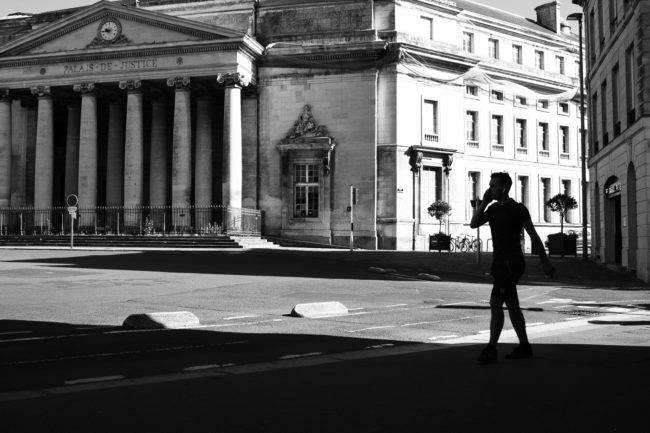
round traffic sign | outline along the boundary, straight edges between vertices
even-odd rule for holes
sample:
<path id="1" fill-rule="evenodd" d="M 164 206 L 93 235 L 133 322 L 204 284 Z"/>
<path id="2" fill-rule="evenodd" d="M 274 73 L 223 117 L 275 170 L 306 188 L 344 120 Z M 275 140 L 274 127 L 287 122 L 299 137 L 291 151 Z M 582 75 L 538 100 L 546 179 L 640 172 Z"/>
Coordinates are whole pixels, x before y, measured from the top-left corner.
<path id="1" fill-rule="evenodd" d="M 77 206 L 78 202 L 78 198 L 77 195 L 73 194 L 71 194 L 66 197 L 66 202 L 69 207 L 73 207 Z"/>

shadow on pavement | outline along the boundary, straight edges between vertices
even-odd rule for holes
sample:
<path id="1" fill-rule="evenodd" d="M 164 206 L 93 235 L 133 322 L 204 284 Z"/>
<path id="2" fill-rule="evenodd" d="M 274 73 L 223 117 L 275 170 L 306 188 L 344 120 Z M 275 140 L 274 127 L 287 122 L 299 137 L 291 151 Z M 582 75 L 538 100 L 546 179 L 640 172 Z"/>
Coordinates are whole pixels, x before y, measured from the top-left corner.
<path id="1" fill-rule="evenodd" d="M 396 348 L 363 349 L 369 345 L 390 344 L 384 341 L 303 335 L 228 333 L 189 330 L 134 334 L 113 347 L 99 335 L 62 348 L 58 343 L 51 349 L 62 355 L 90 349 L 168 346 L 245 341 L 249 343 L 151 352 L 139 357 L 124 354 L 114 359 L 92 358 L 21 367 L 22 375 L 43 376 L 56 380 L 88 374 L 138 376 L 180 371 L 180 367 L 199 362 L 217 364 L 238 359 L 237 364 L 254 363 L 263 366 L 255 372 L 233 369 L 186 379 L 166 380 L 130 386 L 103 386 L 70 392 L 52 392 L 45 397 L 1 402 L 3 432 L 189 432 L 193 431 L 238 432 L 475 432 L 638 432 L 647 430 L 647 400 L 642 397 L 650 385 L 650 347 L 567 344 L 534 344 L 535 358 L 510 362 L 502 357 L 515 346 L 499 345 L 499 361 L 493 365 L 481 365 L 475 362 L 480 346 L 418 345 L 415 353 L 387 355 Z M 280 360 L 281 355 L 315 352 L 336 353 L 357 350 L 373 355 L 357 360 L 334 356 L 310 365 L 294 359 Z M 12 368 L 2 367 L 4 379 Z"/>
<path id="2" fill-rule="evenodd" d="M 490 268 L 491 253 L 483 253 L 481 265 L 477 265 L 475 253 L 439 253 L 384 251 L 357 251 L 353 252 L 332 250 L 323 251 L 281 250 L 253 250 L 238 252 L 149 251 L 130 253 L 99 254 L 77 251 L 71 256 L 63 253 L 59 257 L 11 261 L 15 263 L 37 263 L 45 265 L 79 269 L 95 269 L 185 273 L 261 276 L 280 276 L 339 279 L 378 280 L 388 280 L 419 279 L 418 274 L 426 273 L 439 276 L 445 282 L 463 282 L 483 284 L 491 284 Z M 552 258 L 551 261 L 557 270 L 556 278 L 550 279 L 544 276 L 537 256 L 526 256 L 527 269 L 521 281 L 522 285 L 566 286 L 572 288 L 622 290 L 650 290 L 650 285 L 635 278 L 633 274 L 613 271 L 590 261 L 573 258 Z M 395 272 L 381 274 L 368 271 L 372 266 Z"/>

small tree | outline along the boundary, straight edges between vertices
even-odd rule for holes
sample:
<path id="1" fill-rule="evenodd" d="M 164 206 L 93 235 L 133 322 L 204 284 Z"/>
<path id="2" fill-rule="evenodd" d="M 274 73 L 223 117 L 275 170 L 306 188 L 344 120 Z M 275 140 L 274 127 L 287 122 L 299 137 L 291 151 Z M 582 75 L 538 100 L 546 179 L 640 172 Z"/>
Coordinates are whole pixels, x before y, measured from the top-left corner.
<path id="1" fill-rule="evenodd" d="M 439 232 L 442 233 L 442 222 L 447 216 L 451 214 L 452 207 L 446 202 L 441 200 L 438 200 L 430 205 L 427 210 L 428 210 L 429 215 L 435 217 L 439 222 L 440 227 L 439 228 Z"/>
<path id="2" fill-rule="evenodd" d="M 546 206 L 550 208 L 551 211 L 555 212 L 559 212 L 561 217 L 561 233 L 563 236 L 563 224 L 566 216 L 569 211 L 578 207 L 576 200 L 572 196 L 565 194 L 560 193 L 556 195 L 550 199 L 546 202 Z"/>

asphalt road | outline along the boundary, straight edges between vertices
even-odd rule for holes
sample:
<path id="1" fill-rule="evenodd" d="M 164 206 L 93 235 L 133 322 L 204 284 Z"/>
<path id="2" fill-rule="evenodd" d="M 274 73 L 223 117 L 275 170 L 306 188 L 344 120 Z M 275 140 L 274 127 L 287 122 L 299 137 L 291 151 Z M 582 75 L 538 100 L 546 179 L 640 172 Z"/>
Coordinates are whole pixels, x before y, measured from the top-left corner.
<path id="1" fill-rule="evenodd" d="M 472 255 L 423 253 L 260 250 L 233 252 L 149 251 L 145 252 L 0 250 L 0 408 L 12 431 L 146 431 L 185 430 L 187 425 L 213 426 L 216 431 L 266 431 L 282 425 L 291 432 L 312 418 L 321 420 L 309 430 L 368 431 L 396 431 L 401 412 L 410 416 L 408 425 L 431 422 L 432 411 L 425 411 L 420 399 L 431 399 L 432 386 L 443 378 L 445 392 L 461 400 L 463 390 L 479 394 L 472 410 L 485 410 L 486 389 L 473 387 L 467 378 L 480 373 L 474 359 L 488 335 L 489 257 L 478 267 Z M 539 341 L 539 371 L 568 363 L 570 371 L 581 375 L 591 356 L 623 362 L 627 375 L 648 366 L 650 292 L 646 285 L 629 276 L 574 259 L 556 259 L 558 279 L 545 280 L 534 257 L 518 291 L 533 341 Z M 128 330 L 120 325 L 132 313 L 188 310 L 199 316 L 201 327 L 181 330 Z M 335 301 L 346 304 L 349 314 L 312 320 L 289 316 L 297 303 Z M 524 372 L 505 374 L 504 380 L 517 382 L 532 364 L 524 364 Z M 559 341 L 574 355 L 557 361 Z M 507 322 L 502 341 L 516 342 Z M 442 363 L 436 374 L 427 371 L 427 362 Z M 475 431 L 480 425 L 452 428 L 443 431 Z M 436 402 L 458 416 L 458 408 L 445 402 Z M 533 381 L 549 395 L 548 383 L 537 383 L 544 374 Z M 361 408 L 354 418 L 344 403 Z M 619 353 L 630 354 L 634 362 L 624 362 Z M 441 281 L 429 281 L 423 274 L 440 276 Z M 363 424 L 370 412 L 381 416 Z M 394 393 L 406 394 L 415 391 L 400 402 Z M 613 371 L 599 368 L 597 374 L 606 376 Z M 555 430 L 514 429 L 518 431 L 551 431 Z M 44 415 L 30 418 L 31 410 Z M 291 405 L 303 411 L 293 414 Z M 288 427 L 293 416 L 298 424 Z M 566 371 L 557 376 L 568 380 Z"/>

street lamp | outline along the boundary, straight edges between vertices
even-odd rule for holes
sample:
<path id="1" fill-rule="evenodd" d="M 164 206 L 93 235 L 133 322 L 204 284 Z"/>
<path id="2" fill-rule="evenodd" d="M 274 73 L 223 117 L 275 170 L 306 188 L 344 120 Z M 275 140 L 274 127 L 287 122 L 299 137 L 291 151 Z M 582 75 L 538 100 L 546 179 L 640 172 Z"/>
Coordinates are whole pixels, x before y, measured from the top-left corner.
<path id="1" fill-rule="evenodd" d="M 476 228 L 477 232 L 477 253 L 476 260 L 478 265 L 482 264 L 481 263 L 481 249 L 480 230 L 480 226 Z M 470 200 L 470 204 L 474 212 L 474 214 L 480 205 L 482 200 L 478 197 Z"/>
<path id="2" fill-rule="evenodd" d="M 584 86 L 584 71 L 582 25 L 583 13 L 574 13 L 567 16 L 567 20 L 572 21 L 578 21 L 579 31 L 579 50 L 580 98 L 581 120 L 581 152 L 582 180 L 581 184 L 582 190 L 582 236 L 583 240 L 582 247 L 582 254 L 585 261 L 588 257 L 587 234 L 587 191 L 586 168 L 587 163 L 586 148 L 585 121 Z"/>

